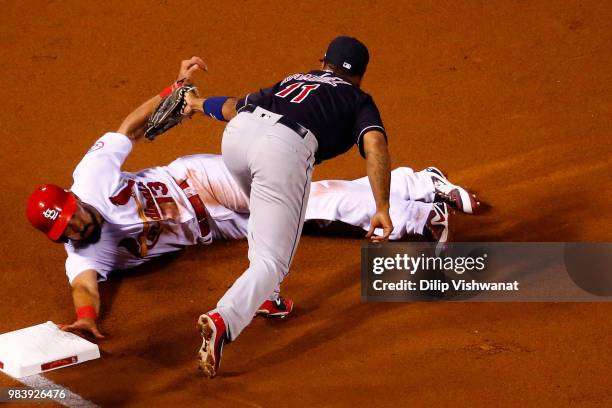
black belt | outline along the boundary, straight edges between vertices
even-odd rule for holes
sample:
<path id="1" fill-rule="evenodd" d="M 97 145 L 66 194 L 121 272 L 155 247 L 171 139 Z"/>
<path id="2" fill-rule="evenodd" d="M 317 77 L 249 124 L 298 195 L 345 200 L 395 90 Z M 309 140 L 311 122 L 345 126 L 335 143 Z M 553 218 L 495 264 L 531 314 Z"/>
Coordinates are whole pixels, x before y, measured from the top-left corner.
<path id="1" fill-rule="evenodd" d="M 281 116 L 277 122 L 289 128 L 295 132 L 303 139 L 305 138 L 309 131 L 307 128 L 296 122 L 290 119 L 285 116 Z M 244 112 L 253 113 L 257 107 L 257 106 L 251 104 L 247 104 L 238 110 L 237 112 L 240 113 Z"/>

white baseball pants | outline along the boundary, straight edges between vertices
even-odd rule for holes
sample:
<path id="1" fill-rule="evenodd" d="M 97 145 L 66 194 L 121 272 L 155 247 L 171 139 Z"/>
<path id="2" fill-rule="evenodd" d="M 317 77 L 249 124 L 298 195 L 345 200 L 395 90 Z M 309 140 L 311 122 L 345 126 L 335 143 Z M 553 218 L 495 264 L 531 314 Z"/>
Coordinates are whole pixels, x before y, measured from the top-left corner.
<path id="1" fill-rule="evenodd" d="M 305 220 L 319 220 L 338 221 L 369 230 L 372 218 L 376 211 L 376 206 L 370 184 L 367 176 L 353 181 L 341 180 L 325 180 L 312 183 L 311 194 L 306 213 Z M 434 194 L 434 187 L 430 175 L 424 171 L 414 172 L 411 168 L 401 167 L 391 171 L 390 206 L 390 215 L 394 227 L 390 236 L 390 240 L 397 240 L 409 234 L 422 234 L 428 217 L 433 208 Z M 379 235 L 383 233 L 382 229 L 376 229 L 375 233 Z"/>
<path id="2" fill-rule="evenodd" d="M 250 213 L 248 198 L 227 169 L 220 155 L 209 154 L 197 154 L 179 158 L 165 168 L 178 180 L 188 179 L 189 183 L 199 194 L 211 216 L 211 231 L 214 240 L 239 240 L 247 238 L 247 225 Z M 355 180 L 325 180 L 312 182 L 308 203 L 305 213 L 305 220 L 331 221 L 338 221 L 369 230 L 371 218 L 377 210 L 368 178 L 363 177 Z M 391 172 L 390 213 L 394 227 L 390 239 L 397 240 L 409 234 L 422 234 L 428 215 L 432 209 L 434 198 L 434 187 L 430 175 L 425 171 L 415 171 L 407 167 L 398 167 Z M 277 299 L 272 293 L 271 300 Z"/>

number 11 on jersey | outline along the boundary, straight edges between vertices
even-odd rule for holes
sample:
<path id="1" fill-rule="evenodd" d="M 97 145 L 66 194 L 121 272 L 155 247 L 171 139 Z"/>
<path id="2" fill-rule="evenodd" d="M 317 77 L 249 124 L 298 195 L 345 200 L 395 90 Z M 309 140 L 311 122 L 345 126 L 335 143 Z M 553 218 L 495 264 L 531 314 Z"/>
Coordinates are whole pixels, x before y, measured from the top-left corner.
<path id="1" fill-rule="evenodd" d="M 277 97 L 285 98 L 295 90 L 300 89 L 299 93 L 290 100 L 290 102 L 295 103 L 300 103 L 314 90 L 318 88 L 321 84 L 306 84 L 305 86 L 303 82 L 299 82 L 289 85 L 275 94 Z"/>

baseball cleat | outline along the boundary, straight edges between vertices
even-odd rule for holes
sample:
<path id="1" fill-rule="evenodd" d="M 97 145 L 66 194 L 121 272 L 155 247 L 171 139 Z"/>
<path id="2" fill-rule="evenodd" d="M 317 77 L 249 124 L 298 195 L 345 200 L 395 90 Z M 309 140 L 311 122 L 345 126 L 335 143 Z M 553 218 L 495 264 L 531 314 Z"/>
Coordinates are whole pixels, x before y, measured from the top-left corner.
<path id="1" fill-rule="evenodd" d="M 444 178 L 446 178 L 445 174 L 439 169 L 436 167 L 431 166 L 426 168 L 425 171 L 432 173 L 434 173 L 438 176 Z"/>
<path id="2" fill-rule="evenodd" d="M 449 215 L 448 204 L 441 202 L 433 203 L 432 209 L 428 217 L 425 227 L 424 235 L 427 236 L 436 242 L 435 249 L 435 255 L 439 256 L 446 250 L 449 239 Z"/>
<path id="3" fill-rule="evenodd" d="M 199 368 L 207 378 L 214 378 L 219 370 L 224 344 L 228 340 L 227 335 L 227 331 L 224 320 L 219 313 L 210 312 L 200 316 L 197 325 L 203 340 L 202 346 L 198 353 L 198 360 Z"/>
<path id="4" fill-rule="evenodd" d="M 447 242 L 449 238 L 449 215 L 448 206 L 446 203 L 438 202 L 433 204 L 433 207 L 428 217 L 425 227 L 431 238 L 435 241 L 442 244 Z"/>
<path id="5" fill-rule="evenodd" d="M 424 170 L 429 173 L 434 185 L 436 199 L 446 202 L 456 209 L 468 214 L 473 214 L 478 208 L 480 204 L 475 195 L 469 192 L 462 187 L 454 184 L 449 181 L 444 174 L 444 173 L 435 167 L 429 167 Z"/>
<path id="6" fill-rule="evenodd" d="M 277 317 L 284 318 L 292 312 L 293 306 L 294 304 L 292 300 L 288 298 L 278 297 L 277 301 L 268 300 L 264 301 L 257 311 L 255 315 L 262 315 L 266 317 Z"/>

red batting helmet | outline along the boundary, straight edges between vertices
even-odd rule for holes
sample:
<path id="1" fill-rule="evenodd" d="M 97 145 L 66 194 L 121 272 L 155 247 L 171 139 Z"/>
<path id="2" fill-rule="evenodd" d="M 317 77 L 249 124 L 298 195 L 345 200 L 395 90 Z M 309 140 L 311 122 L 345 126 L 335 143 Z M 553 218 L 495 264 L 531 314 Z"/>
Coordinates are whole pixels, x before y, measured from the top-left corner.
<path id="1" fill-rule="evenodd" d="M 33 226 L 44 233 L 52 240 L 57 241 L 66 229 L 68 223 L 75 212 L 77 207 L 77 200 L 73 193 L 56 185 L 47 184 L 37 187 L 28 199 L 26 214 L 28 219 Z"/>

